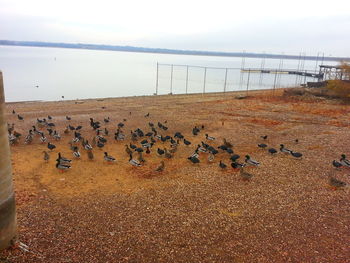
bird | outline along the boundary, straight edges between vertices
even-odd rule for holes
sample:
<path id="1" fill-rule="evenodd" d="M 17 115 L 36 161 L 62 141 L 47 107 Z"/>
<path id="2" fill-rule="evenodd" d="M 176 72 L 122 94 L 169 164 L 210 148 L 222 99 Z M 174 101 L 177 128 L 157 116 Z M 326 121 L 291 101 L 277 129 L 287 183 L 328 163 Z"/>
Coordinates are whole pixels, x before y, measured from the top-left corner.
<path id="1" fill-rule="evenodd" d="M 228 148 L 232 148 L 233 146 L 233 144 L 227 141 L 226 138 L 223 138 L 223 144 Z"/>
<path id="2" fill-rule="evenodd" d="M 164 154 L 165 152 L 165 151 L 159 148 L 158 147 L 157 152 L 160 156 Z"/>
<path id="3" fill-rule="evenodd" d="M 94 158 L 94 156 L 92 150 L 88 150 L 87 152 L 88 158 L 89 160 L 93 160 Z"/>
<path id="4" fill-rule="evenodd" d="M 268 151 L 271 155 L 276 154 L 278 151 L 277 150 L 273 148 L 269 148 Z"/>
<path id="5" fill-rule="evenodd" d="M 264 149 L 268 146 L 267 145 L 263 143 L 259 144 L 258 143 L 258 147 Z"/>
<path id="6" fill-rule="evenodd" d="M 73 150 L 73 156 L 76 158 L 80 158 L 81 156 L 80 152 L 78 151 L 78 147 L 74 152 Z"/>
<path id="7" fill-rule="evenodd" d="M 251 159 L 252 158 L 248 155 L 244 156 L 246 157 L 245 161 L 246 163 L 254 166 L 258 166 L 260 163 L 258 161 Z"/>
<path id="8" fill-rule="evenodd" d="M 291 151 L 290 153 L 293 157 L 298 158 L 300 158 L 304 155 L 298 152 L 295 152 Z"/>
<path id="9" fill-rule="evenodd" d="M 168 159 L 172 158 L 173 156 L 167 149 L 166 147 L 164 150 L 164 156 Z"/>
<path id="10" fill-rule="evenodd" d="M 227 167 L 227 165 L 220 160 L 219 165 L 220 168 L 222 169 L 226 169 Z"/>
<path id="11" fill-rule="evenodd" d="M 335 168 L 339 169 L 338 168 L 342 167 L 342 164 L 341 163 L 336 161 L 337 160 L 333 160 L 332 164 Z"/>
<path id="12" fill-rule="evenodd" d="M 156 172 L 160 172 L 164 171 L 165 165 L 164 161 L 161 161 L 160 165 L 155 169 Z"/>
<path id="13" fill-rule="evenodd" d="M 347 184 L 346 183 L 335 178 L 331 176 L 330 175 L 329 182 L 330 186 L 334 187 L 335 190 L 347 186 Z"/>
<path id="14" fill-rule="evenodd" d="M 50 157 L 48 153 L 45 151 L 43 151 L 44 155 L 44 159 L 46 162 L 49 161 Z"/>
<path id="15" fill-rule="evenodd" d="M 13 109 L 12 114 L 16 114 L 15 109 L 14 111 Z"/>
<path id="16" fill-rule="evenodd" d="M 144 115 L 144 117 L 149 117 L 150 115 L 150 113 L 146 113 L 148 114 Z"/>
<path id="17" fill-rule="evenodd" d="M 25 120 L 24 119 L 22 116 L 18 115 L 17 114 L 18 120 L 23 121 L 21 120 Z"/>
<path id="18" fill-rule="evenodd" d="M 214 154 L 210 152 L 208 155 L 208 162 L 213 162 L 215 158 L 215 155 Z"/>
<path id="19" fill-rule="evenodd" d="M 200 162 L 200 160 L 195 156 L 191 156 L 187 158 L 189 160 L 193 163 L 195 164 Z"/>
<path id="20" fill-rule="evenodd" d="M 107 123 L 111 122 L 110 121 L 110 118 L 108 117 L 106 118 L 104 118 L 104 122 Z"/>
<path id="21" fill-rule="evenodd" d="M 185 139 L 183 141 L 186 146 L 190 145 L 191 143 L 191 142 Z"/>
<path id="22" fill-rule="evenodd" d="M 61 163 L 70 163 L 73 161 L 62 156 L 60 152 L 58 154 L 58 159 L 55 160 Z"/>
<path id="23" fill-rule="evenodd" d="M 235 154 L 231 156 L 230 159 L 232 162 L 236 162 L 240 157 L 238 154 Z"/>
<path id="24" fill-rule="evenodd" d="M 129 155 L 133 153 L 131 149 L 130 149 L 128 145 L 125 145 L 125 152 Z"/>
<path id="25" fill-rule="evenodd" d="M 344 154 L 342 154 L 340 160 L 340 162 L 343 166 L 350 167 L 350 162 L 347 158 L 346 160 L 346 155 Z"/>
<path id="26" fill-rule="evenodd" d="M 142 165 L 140 162 L 140 161 L 133 159 L 133 158 L 132 154 L 129 155 L 130 159 L 129 157 L 129 163 L 134 166 L 137 167 L 143 166 Z"/>
<path id="27" fill-rule="evenodd" d="M 247 172 L 245 172 L 243 167 L 241 167 L 240 170 L 240 176 L 241 176 L 243 180 L 250 180 L 253 176 L 254 175 Z"/>
<path id="28" fill-rule="evenodd" d="M 84 141 L 83 142 L 84 149 L 88 150 L 92 150 L 92 146 L 89 144 L 88 140 Z"/>
<path id="29" fill-rule="evenodd" d="M 269 137 L 266 135 L 262 136 L 259 136 L 264 140 L 265 140 Z"/>
<path id="30" fill-rule="evenodd" d="M 56 168 L 63 172 L 63 171 L 67 170 L 71 168 L 71 166 L 67 164 L 62 164 L 64 163 L 57 162 L 56 164 Z"/>
<path id="31" fill-rule="evenodd" d="M 240 163 L 235 161 L 236 162 L 232 162 L 231 165 L 232 168 L 236 169 L 240 168 L 245 167 L 245 164 Z"/>
<path id="32" fill-rule="evenodd" d="M 280 151 L 284 153 L 289 153 L 290 155 L 291 152 L 292 151 L 286 148 L 285 147 L 283 144 L 280 144 Z"/>
<path id="33" fill-rule="evenodd" d="M 49 141 L 47 146 L 50 151 L 51 151 L 57 147 L 55 145 L 50 143 Z"/>
<path id="34" fill-rule="evenodd" d="M 116 161 L 117 160 L 113 157 L 107 154 L 109 153 L 105 152 L 104 153 L 104 160 L 108 162 L 108 163 L 112 163 Z"/>
<path id="35" fill-rule="evenodd" d="M 71 117 L 67 116 L 66 116 L 66 120 L 70 121 L 71 119 Z"/>
<path id="36" fill-rule="evenodd" d="M 207 134 L 205 134 L 207 140 L 211 140 L 211 141 L 215 140 L 215 137 L 210 136 Z"/>
<path id="37" fill-rule="evenodd" d="M 232 149 L 233 148 L 227 148 L 226 151 L 227 153 L 232 154 L 234 153 Z"/>

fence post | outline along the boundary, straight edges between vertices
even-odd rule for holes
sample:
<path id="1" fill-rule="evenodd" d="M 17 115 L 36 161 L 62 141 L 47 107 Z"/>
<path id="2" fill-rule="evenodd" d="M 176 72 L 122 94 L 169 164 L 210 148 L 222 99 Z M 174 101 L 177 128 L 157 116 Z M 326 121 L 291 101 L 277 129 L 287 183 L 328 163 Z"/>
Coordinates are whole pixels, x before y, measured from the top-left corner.
<path id="1" fill-rule="evenodd" d="M 205 93 L 206 83 L 206 73 L 207 69 L 205 66 L 204 71 L 204 80 L 203 91 L 203 95 Z"/>
<path id="2" fill-rule="evenodd" d="M 156 91 L 155 95 L 158 95 L 158 77 L 159 65 L 157 61 L 156 77 Z"/>
<path id="3" fill-rule="evenodd" d="M 188 92 L 188 70 L 189 68 L 187 64 L 187 68 L 186 79 L 186 95 Z"/>
<path id="4" fill-rule="evenodd" d="M 250 68 L 248 71 L 247 87 L 246 94 L 248 96 L 249 87 L 250 75 Z"/>
<path id="5" fill-rule="evenodd" d="M 170 90 L 170 94 L 172 94 L 172 90 L 173 78 L 173 63 L 171 66 L 171 77 Z"/>
<path id="6" fill-rule="evenodd" d="M 275 93 L 276 81 L 277 75 L 277 71 L 275 71 L 275 75 L 273 89 L 273 95 Z"/>
<path id="7" fill-rule="evenodd" d="M 224 94 L 226 91 L 227 77 L 227 75 L 228 70 L 226 67 L 225 74 L 224 87 Z"/>

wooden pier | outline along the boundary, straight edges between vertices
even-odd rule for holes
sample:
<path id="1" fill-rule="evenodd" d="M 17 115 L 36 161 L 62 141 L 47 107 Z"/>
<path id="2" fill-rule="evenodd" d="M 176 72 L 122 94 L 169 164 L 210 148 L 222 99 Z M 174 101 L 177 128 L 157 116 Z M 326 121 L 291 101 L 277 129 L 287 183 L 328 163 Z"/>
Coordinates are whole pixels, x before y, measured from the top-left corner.
<path id="1" fill-rule="evenodd" d="M 241 72 L 255 73 L 278 74 L 285 74 L 298 75 L 302 76 L 315 78 L 319 79 L 323 79 L 324 72 L 316 73 L 315 73 L 304 71 L 288 70 L 270 69 L 264 69 L 248 68 L 244 68 L 246 69 L 241 69 Z"/>

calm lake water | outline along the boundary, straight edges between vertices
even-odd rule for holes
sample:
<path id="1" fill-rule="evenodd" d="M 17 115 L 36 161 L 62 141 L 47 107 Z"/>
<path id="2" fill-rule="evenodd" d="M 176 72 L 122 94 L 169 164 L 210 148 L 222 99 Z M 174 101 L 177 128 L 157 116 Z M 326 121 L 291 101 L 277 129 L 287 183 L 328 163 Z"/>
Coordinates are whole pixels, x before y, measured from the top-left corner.
<path id="1" fill-rule="evenodd" d="M 76 99 L 152 95 L 156 90 L 157 62 L 163 64 L 172 64 L 227 68 L 238 68 L 228 70 L 225 84 L 225 69 L 207 69 L 206 74 L 203 68 L 190 67 L 187 75 L 187 67 L 173 66 L 173 73 L 171 79 L 171 66 L 160 65 L 158 73 L 158 94 L 179 93 L 186 93 L 186 79 L 187 81 L 187 92 L 192 93 L 203 92 L 203 88 L 207 92 L 223 91 L 225 86 L 227 91 L 238 90 L 245 90 L 248 84 L 250 89 L 262 89 L 275 87 L 286 87 L 314 80 L 299 76 L 283 74 L 267 74 L 251 73 L 248 81 L 248 73 L 241 74 L 240 69 L 243 58 L 159 54 L 106 51 L 85 50 L 52 48 L 0 46 L 0 69 L 3 73 L 4 79 L 6 101 L 61 100 L 62 95 L 66 99 Z M 252 68 L 297 69 L 300 65 L 298 60 L 260 59 L 246 58 L 244 64 L 246 68 Z M 304 68 L 313 72 L 316 68 L 316 61 L 305 61 Z M 337 62 L 326 62 L 326 64 L 337 64 Z"/>

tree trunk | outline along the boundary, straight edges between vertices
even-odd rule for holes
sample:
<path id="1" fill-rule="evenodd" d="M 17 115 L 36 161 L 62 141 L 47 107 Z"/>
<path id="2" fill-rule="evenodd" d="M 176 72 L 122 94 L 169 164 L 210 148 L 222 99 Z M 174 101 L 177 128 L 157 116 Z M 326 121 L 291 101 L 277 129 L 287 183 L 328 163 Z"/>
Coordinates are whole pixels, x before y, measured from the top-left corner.
<path id="1" fill-rule="evenodd" d="M 13 241 L 15 240 L 17 232 L 16 215 L 14 192 L 13 186 L 12 173 L 11 161 L 7 127 L 7 123 L 5 120 L 5 105 L 4 92 L 2 72 L 0 70 L 0 250 L 4 249 L 10 246 Z"/>

